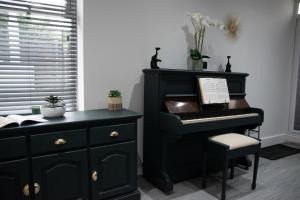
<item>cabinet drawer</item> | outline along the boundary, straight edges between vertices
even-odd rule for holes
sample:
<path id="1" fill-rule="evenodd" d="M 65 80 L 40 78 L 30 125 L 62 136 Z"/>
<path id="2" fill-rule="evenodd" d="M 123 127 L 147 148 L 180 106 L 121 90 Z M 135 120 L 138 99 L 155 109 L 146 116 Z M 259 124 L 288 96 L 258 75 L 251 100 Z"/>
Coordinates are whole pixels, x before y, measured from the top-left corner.
<path id="1" fill-rule="evenodd" d="M 25 156 L 27 151 L 26 148 L 26 140 L 25 136 L 23 136 L 21 137 L 10 138 L 4 139 L 0 139 L 0 160 L 9 159 Z"/>
<path id="2" fill-rule="evenodd" d="M 86 135 L 86 130 L 84 129 L 80 129 L 78 130 L 66 131 L 49 133 L 45 134 L 35 135 L 31 136 L 31 143 L 32 153 L 35 154 L 39 154 L 44 153 L 53 152 L 75 148 L 83 147 L 86 146 L 87 142 Z"/>
<path id="3" fill-rule="evenodd" d="M 132 124 L 126 124 L 109 126 L 99 127 L 95 127 L 90 129 L 90 143 L 91 145 L 95 145 L 111 143 L 123 141 L 132 140 L 135 138 L 136 128 L 135 123 L 130 123 Z"/>

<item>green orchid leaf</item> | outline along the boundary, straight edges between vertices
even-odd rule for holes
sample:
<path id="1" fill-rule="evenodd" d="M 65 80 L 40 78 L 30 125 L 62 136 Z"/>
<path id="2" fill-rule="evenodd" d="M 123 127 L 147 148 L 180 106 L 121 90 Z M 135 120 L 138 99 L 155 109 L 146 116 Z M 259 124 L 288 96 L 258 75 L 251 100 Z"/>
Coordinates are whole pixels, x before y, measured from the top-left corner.
<path id="1" fill-rule="evenodd" d="M 201 59 L 201 53 L 196 49 L 190 49 L 190 55 L 193 60 L 197 60 Z"/>

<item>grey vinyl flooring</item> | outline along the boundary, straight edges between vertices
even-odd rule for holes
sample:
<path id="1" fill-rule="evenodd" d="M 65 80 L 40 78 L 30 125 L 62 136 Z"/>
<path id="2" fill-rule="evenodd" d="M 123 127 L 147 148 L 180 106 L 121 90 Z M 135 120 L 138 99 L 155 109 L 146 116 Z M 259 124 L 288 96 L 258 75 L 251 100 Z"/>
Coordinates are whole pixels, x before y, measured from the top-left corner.
<path id="1" fill-rule="evenodd" d="M 300 200 L 300 154 L 297 154 L 274 161 L 273 161 L 262 158 L 260 160 L 257 183 L 257 187 L 255 191 L 251 190 L 252 172 L 253 172 L 252 168 L 248 171 L 236 168 L 235 173 L 235 178 L 227 181 L 227 200 Z M 221 173 L 217 173 L 215 174 L 210 174 L 207 180 L 207 187 L 205 190 L 201 189 L 201 178 L 197 178 L 178 183 L 174 185 L 174 193 L 168 196 L 167 196 L 140 176 L 138 181 L 141 194 L 141 200 L 215 200 L 220 199 L 221 185 Z"/>

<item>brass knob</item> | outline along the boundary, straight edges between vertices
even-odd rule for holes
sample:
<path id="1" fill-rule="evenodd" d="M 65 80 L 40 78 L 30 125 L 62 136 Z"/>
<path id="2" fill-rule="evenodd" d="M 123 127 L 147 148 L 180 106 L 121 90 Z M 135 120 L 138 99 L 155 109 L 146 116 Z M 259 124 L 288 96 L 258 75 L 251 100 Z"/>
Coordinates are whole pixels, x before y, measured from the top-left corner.
<path id="1" fill-rule="evenodd" d="M 98 176 L 97 171 L 93 171 L 92 175 L 91 176 L 93 181 L 96 182 L 98 178 Z"/>
<path id="2" fill-rule="evenodd" d="M 34 183 L 34 193 L 37 194 L 40 192 L 40 185 L 38 183 Z"/>
<path id="3" fill-rule="evenodd" d="M 65 139 L 58 139 L 56 140 L 55 140 L 54 144 L 57 145 L 63 145 L 67 143 Z"/>
<path id="4" fill-rule="evenodd" d="M 28 184 L 26 184 L 23 189 L 23 192 L 24 196 L 29 197 L 30 193 L 30 188 Z"/>
<path id="5" fill-rule="evenodd" d="M 113 137 L 118 137 L 119 135 L 120 134 L 116 131 L 114 131 L 110 133 L 110 136 Z"/>

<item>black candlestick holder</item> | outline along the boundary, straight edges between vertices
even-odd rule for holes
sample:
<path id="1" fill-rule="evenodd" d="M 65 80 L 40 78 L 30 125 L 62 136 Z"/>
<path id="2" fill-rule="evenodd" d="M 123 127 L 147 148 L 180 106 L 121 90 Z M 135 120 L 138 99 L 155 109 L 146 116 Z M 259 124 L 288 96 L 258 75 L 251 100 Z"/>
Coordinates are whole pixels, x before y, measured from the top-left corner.
<path id="1" fill-rule="evenodd" d="M 225 72 L 231 72 L 231 67 L 230 60 L 231 56 L 227 56 L 228 62 L 227 61 Z"/>

